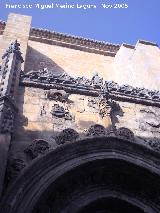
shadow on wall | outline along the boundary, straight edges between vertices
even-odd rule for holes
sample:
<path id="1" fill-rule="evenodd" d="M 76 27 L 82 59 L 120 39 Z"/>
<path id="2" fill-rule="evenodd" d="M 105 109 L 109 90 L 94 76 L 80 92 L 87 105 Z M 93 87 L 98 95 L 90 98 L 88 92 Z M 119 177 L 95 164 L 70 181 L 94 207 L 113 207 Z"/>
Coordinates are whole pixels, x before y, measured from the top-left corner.
<path id="1" fill-rule="evenodd" d="M 39 69 L 48 68 L 48 70 L 53 71 L 54 74 L 62 74 L 66 71 L 63 69 L 52 60 L 45 55 L 36 50 L 29 46 L 28 47 L 27 53 L 24 69 L 25 72 L 32 71 L 30 70 L 38 71 Z"/>

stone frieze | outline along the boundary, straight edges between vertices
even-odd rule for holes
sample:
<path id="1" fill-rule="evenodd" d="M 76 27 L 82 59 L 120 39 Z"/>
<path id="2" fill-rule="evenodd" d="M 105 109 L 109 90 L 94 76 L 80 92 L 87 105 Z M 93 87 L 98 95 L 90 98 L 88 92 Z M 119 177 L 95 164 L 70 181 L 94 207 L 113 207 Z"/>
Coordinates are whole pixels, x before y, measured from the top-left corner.
<path id="1" fill-rule="evenodd" d="M 92 78 L 93 79 L 87 79 L 86 77 L 82 76 L 83 77 L 74 78 L 65 73 L 57 75 L 54 74 L 46 68 L 44 68 L 44 69 L 36 71 L 30 71 L 27 73 L 21 73 L 21 77 L 20 84 L 22 85 L 40 88 L 49 89 L 65 90 L 68 93 L 73 93 L 78 94 L 89 95 L 97 97 L 101 95 L 101 94 L 105 94 L 107 99 L 107 97 L 110 97 L 116 100 L 121 100 L 149 105 L 151 105 L 160 106 L 160 91 L 146 89 L 144 88 L 133 87 L 129 85 L 125 84 L 123 85 L 119 85 L 118 83 L 111 81 L 106 81 L 104 82 L 102 78 L 99 77 L 97 72 Z"/>

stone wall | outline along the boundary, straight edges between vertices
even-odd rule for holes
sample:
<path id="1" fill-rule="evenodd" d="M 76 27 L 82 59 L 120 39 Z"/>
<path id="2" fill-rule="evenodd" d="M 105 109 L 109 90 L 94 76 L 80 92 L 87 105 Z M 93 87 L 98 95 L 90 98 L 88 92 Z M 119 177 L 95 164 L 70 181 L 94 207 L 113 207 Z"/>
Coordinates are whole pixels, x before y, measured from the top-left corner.
<path id="1" fill-rule="evenodd" d="M 97 73 L 106 80 L 111 80 L 116 82 L 120 84 L 128 84 L 135 87 L 144 87 L 147 89 L 154 89 L 159 90 L 160 88 L 158 72 L 160 68 L 160 49 L 154 44 L 141 41 L 138 42 L 135 48 L 128 45 L 122 45 L 120 49 L 117 53 L 115 57 L 110 56 L 106 56 L 93 53 L 89 53 L 82 51 L 59 46 L 55 45 L 51 45 L 33 41 L 29 41 L 29 45 L 27 57 L 25 65 L 25 72 L 32 70 L 38 70 L 42 66 L 44 66 L 56 73 L 61 73 L 65 72 L 73 77 L 84 76 L 90 79 L 96 71 Z"/>
<path id="2" fill-rule="evenodd" d="M 10 43 L 15 41 L 16 39 L 21 45 L 21 50 L 23 58 L 25 59 L 26 55 L 27 48 L 29 35 L 30 32 L 31 22 L 32 17 L 30 16 L 21 15 L 12 13 L 10 13 L 3 33 L 2 39 L 0 43 L 0 61 L 1 63 L 1 58 L 3 54 L 10 44 Z M 22 64 L 22 68 L 23 70 L 23 66 Z"/>
<path id="3" fill-rule="evenodd" d="M 95 72 L 98 72 L 100 76 L 104 78 L 105 79 L 109 78 L 110 74 L 109 74 L 112 69 L 113 60 L 114 58 L 110 56 L 106 56 L 100 55 L 93 53 L 83 52 L 83 51 L 71 49 L 59 46 L 40 43 L 40 42 L 29 41 L 28 45 L 29 45 L 27 57 L 25 65 L 25 72 L 32 70 L 37 70 L 39 69 L 41 65 L 47 67 L 48 69 L 53 71 L 53 73 L 61 73 L 65 72 L 70 75 L 76 77 L 85 76 L 89 78 L 91 78 Z"/>
<path id="4" fill-rule="evenodd" d="M 117 130 L 121 129 L 125 132 L 127 127 L 131 131 L 126 133 L 135 138 L 134 142 L 145 145 L 154 150 L 160 151 L 160 146 L 158 141 L 160 137 L 160 109 L 152 106 L 146 106 L 134 102 L 132 98 L 132 103 L 119 101 L 118 97 L 116 103 L 120 109 L 111 112 L 111 106 L 105 105 L 105 114 L 101 115 L 100 101 L 98 97 L 94 97 L 72 93 L 68 94 L 63 91 L 57 91 L 57 95 L 61 94 L 60 99 L 54 99 L 47 89 L 19 86 L 16 103 L 18 107 L 19 111 L 16 117 L 14 134 L 12 136 L 11 144 L 9 154 L 7 174 L 6 176 L 9 181 L 20 172 L 22 168 L 30 164 L 32 160 L 50 149 L 54 149 L 64 143 L 74 141 L 85 137 L 94 136 L 102 136 L 113 133 L 113 130 Z M 56 45 L 52 45 L 31 40 L 28 41 L 31 17 L 23 17 L 26 28 L 21 32 L 21 28 L 23 24 L 19 16 L 12 14 L 8 22 L 3 35 L 0 39 L 0 43 L 1 55 L 4 48 L 4 37 L 8 42 L 18 37 L 24 57 L 26 56 L 24 71 L 26 73 L 32 70 L 37 71 L 46 68 L 54 74 L 61 74 L 65 72 L 70 76 L 75 77 L 80 77 L 84 76 L 90 80 L 96 71 L 105 80 L 114 81 L 120 84 L 129 84 L 135 87 L 142 87 L 160 90 L 160 88 L 158 72 L 160 68 L 160 50 L 155 44 L 139 41 L 135 47 L 127 45 L 122 45 L 115 56 L 105 56 L 101 54 L 90 53 L 86 51 L 82 51 Z M 15 20 L 17 20 L 17 24 L 13 30 L 12 28 Z M 93 90 L 96 88 L 92 85 Z M 66 128 L 68 132 L 64 132 Z"/>
<path id="5" fill-rule="evenodd" d="M 122 45 L 120 49 L 116 55 L 114 61 L 114 67 L 112 71 L 113 80 L 118 83 L 121 84 L 128 84 L 135 87 L 143 87 L 149 89 L 151 89 L 160 90 L 160 78 L 159 74 L 160 66 L 160 50 L 158 46 L 152 43 L 148 42 L 138 41 L 134 49 L 132 48 L 126 48 L 128 47 Z"/>
<path id="6" fill-rule="evenodd" d="M 99 99 L 94 97 L 72 94 L 70 94 L 64 103 L 62 99 L 58 101 L 50 99 L 47 94 L 48 91 L 42 89 L 27 87 L 20 87 L 17 96 L 17 101 L 19 112 L 16 119 L 15 128 L 15 132 L 13 136 L 12 144 L 10 152 L 10 159 L 21 159 L 26 166 L 31 160 L 26 153 L 25 150 L 34 143 L 36 139 L 41 139 L 48 142 L 48 149 L 54 149 L 68 140 L 58 142 L 58 136 L 62 133 L 64 129 L 73 129 L 79 135 L 78 138 L 79 139 L 89 136 L 88 131 L 91 126 L 98 124 L 102 126 L 107 130 L 111 129 L 111 120 L 109 116 L 102 117 L 100 114 Z M 135 138 L 135 142 L 140 143 L 156 150 L 159 151 L 160 147 L 154 147 L 159 137 L 160 139 L 160 112 L 159 108 L 126 102 L 116 102 L 120 105 L 120 110 L 115 112 L 112 121 L 117 129 L 124 127 L 130 129 L 134 134 Z M 65 115 L 62 114 L 56 115 L 53 109 L 55 105 L 59 105 L 64 109 Z M 76 141 L 76 136 L 72 141 Z M 39 154 L 43 153 L 42 149 Z"/>

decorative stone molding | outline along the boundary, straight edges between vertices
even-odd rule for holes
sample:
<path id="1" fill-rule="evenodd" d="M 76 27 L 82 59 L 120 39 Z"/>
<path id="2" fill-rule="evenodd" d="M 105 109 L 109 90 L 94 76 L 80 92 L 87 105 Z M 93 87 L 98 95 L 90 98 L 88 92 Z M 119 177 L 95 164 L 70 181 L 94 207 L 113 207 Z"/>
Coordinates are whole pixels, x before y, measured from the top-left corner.
<path id="1" fill-rule="evenodd" d="M 11 158 L 8 163 L 7 167 L 6 178 L 6 185 L 8 185 L 8 183 L 14 180 L 20 173 L 22 169 L 26 166 L 25 162 L 21 159 L 17 158 Z"/>
<path id="2" fill-rule="evenodd" d="M 15 183 L 10 187 L 2 201 L 1 210 L 2 213 L 14 213 L 12 212 L 21 213 L 23 207 L 23 212 L 33 212 L 36 207 L 44 213 L 43 209 L 40 208 L 42 204 L 49 204 L 51 208 L 51 212 L 55 207 L 54 202 L 66 198 L 64 205 L 58 205 L 59 209 L 58 210 L 62 212 L 69 212 L 71 205 L 77 208 L 75 212 L 80 212 L 82 205 L 78 205 L 82 202 L 83 206 L 85 201 L 93 202 L 87 198 L 94 198 L 93 193 L 94 191 L 97 199 L 101 196 L 106 197 L 125 198 L 127 202 L 134 202 L 134 204 L 141 204 L 142 210 L 149 212 L 159 212 L 160 206 L 160 170 L 159 172 L 160 164 L 159 154 L 152 151 L 135 143 L 131 143 L 128 141 L 119 140 L 116 138 L 111 137 L 107 138 L 103 137 L 97 140 L 97 138 L 89 139 L 65 146 L 64 146 L 57 150 L 53 150 L 49 153 L 32 164 L 22 173 Z M 106 189 L 106 194 L 102 193 L 102 186 Z M 67 190 L 74 192 L 67 194 L 70 196 L 65 196 Z M 110 190 L 115 194 L 109 194 Z M 91 196 L 85 196 L 90 192 Z M 70 198 L 74 198 L 73 203 Z M 133 186 L 135 185 L 137 190 Z M 97 191 L 97 187 L 100 189 Z"/>
<path id="3" fill-rule="evenodd" d="M 92 125 L 86 132 L 86 136 L 98 137 L 105 136 L 112 136 L 116 137 L 133 142 L 135 141 L 134 133 L 129 129 L 124 127 L 122 127 L 118 129 L 109 128 L 105 129 L 102 125 L 96 124 L 94 125 Z"/>
<path id="4" fill-rule="evenodd" d="M 12 109 L 8 106 L 4 106 L 6 107 L 2 107 L 2 109 L 0 111 L 1 115 L 2 113 L 4 114 L 2 123 L 1 124 L 1 128 L 3 129 L 3 133 L 11 132 L 11 133 L 13 132 L 14 124 L 15 113 L 14 113 L 13 109 Z"/>
<path id="5" fill-rule="evenodd" d="M 135 139 L 134 134 L 130 129 L 124 127 L 120 127 L 122 128 L 117 129 L 115 133 L 116 136 L 122 139 L 132 141 L 132 143 Z"/>
<path id="6" fill-rule="evenodd" d="M 15 102 L 15 98 L 19 84 L 19 79 L 21 68 L 21 64 L 23 61 L 23 59 L 21 55 L 20 48 L 19 49 L 20 44 L 16 41 L 12 43 L 11 44 L 2 57 L 2 64 L 0 72 L 0 132 L 3 133 L 10 132 L 8 133 L 13 133 L 13 126 L 15 115 L 17 111 L 16 103 Z"/>
<path id="7" fill-rule="evenodd" d="M 69 128 L 64 130 L 55 138 L 56 142 L 58 145 L 63 144 L 67 142 L 70 142 L 75 141 L 79 138 L 79 134 L 73 129 Z"/>
<path id="8" fill-rule="evenodd" d="M 3 53 L 2 59 L 5 59 L 7 57 L 8 60 L 8 56 L 9 57 L 11 53 L 15 53 L 17 58 L 17 59 L 21 61 L 22 64 L 24 61 L 21 55 L 23 54 L 20 52 L 20 47 L 19 49 L 20 45 L 17 41 L 17 40 L 14 42 L 12 42 L 4 54 Z"/>
<path id="9" fill-rule="evenodd" d="M 146 140 L 147 144 L 148 145 L 154 150 L 160 152 L 160 139 L 156 138 L 152 138 L 154 139 L 150 139 Z"/>
<path id="10" fill-rule="evenodd" d="M 116 83 L 112 81 L 106 81 L 105 84 L 105 88 L 108 93 L 113 94 L 118 96 L 119 95 L 128 97 L 133 98 L 138 98 L 138 99 L 154 101 L 160 102 L 160 91 L 153 90 L 149 90 L 144 88 L 133 87 L 129 85 L 121 85 L 121 86 Z"/>
<path id="11" fill-rule="evenodd" d="M 60 118 L 64 118 L 66 120 L 72 120 L 72 116 L 69 111 L 68 108 L 63 109 L 65 108 L 64 107 L 59 105 L 60 104 L 54 104 L 54 106 L 52 106 L 52 108 L 51 112 L 53 119 L 55 117 Z"/>
<path id="12" fill-rule="evenodd" d="M 47 92 L 47 97 L 51 100 L 59 101 L 62 102 L 66 102 L 68 100 L 69 94 L 67 93 L 63 90 L 52 89 Z"/>
<path id="13" fill-rule="evenodd" d="M 29 158 L 33 159 L 37 157 L 42 154 L 44 154 L 49 150 L 50 146 L 47 141 L 46 141 L 42 139 L 37 139 L 33 141 L 32 144 L 27 147 L 24 151 L 29 157 Z"/>
<path id="14" fill-rule="evenodd" d="M 100 136 L 104 136 L 106 134 L 105 129 L 102 125 L 96 124 L 94 125 L 93 125 L 89 128 L 87 132 L 87 136 L 94 136 L 92 137 Z"/>
<path id="15" fill-rule="evenodd" d="M 128 85 L 121 85 L 121 86 L 116 83 L 112 81 L 106 81 L 103 84 L 103 79 L 99 77 L 97 73 L 96 73 L 91 80 L 87 79 L 88 78 L 82 77 L 74 78 L 65 73 L 58 75 L 54 75 L 52 72 L 45 68 L 45 69 L 37 71 L 31 71 L 27 73 L 21 73 L 21 79 L 20 83 L 21 85 L 47 89 L 51 90 L 52 89 L 59 91 L 64 90 L 68 94 L 72 93 L 92 96 L 95 97 L 100 97 L 103 93 L 103 97 L 108 100 L 109 98 L 108 104 L 113 106 L 112 107 L 116 106 L 113 100 L 132 102 L 147 105 L 155 106 L 160 107 L 160 91 L 153 90 L 149 90 L 144 88 L 133 87 Z"/>
<path id="16" fill-rule="evenodd" d="M 42 29 L 38 29 L 32 28 L 31 30 L 29 39 L 31 40 L 49 44 L 61 46 L 84 51 L 89 52 L 105 55 L 115 56 L 120 47 L 120 45 L 117 45 L 95 40 L 82 38 L 82 37 L 73 36 L 56 32 L 52 32 L 47 30 Z"/>
<path id="17" fill-rule="evenodd" d="M 103 126 L 99 124 L 91 125 L 89 129 L 84 131 L 84 136 L 82 136 L 82 138 L 95 137 L 101 137 L 106 136 L 110 137 L 111 136 L 126 140 L 133 142 L 135 141 L 134 133 L 129 129 L 124 127 L 122 127 L 118 129 L 113 129 L 112 127 L 108 128 L 106 128 Z M 68 129 L 64 129 L 63 131 L 59 133 L 59 135 L 55 137 L 56 142 L 58 145 L 63 144 L 67 142 L 74 142 L 81 137 L 79 135 L 74 129 L 69 128 Z"/>
<path id="18" fill-rule="evenodd" d="M 59 105 L 60 104 L 54 104 L 53 108 L 52 106 L 52 111 L 51 112 L 52 116 L 59 117 L 60 118 L 65 117 L 65 111 L 64 107 Z"/>

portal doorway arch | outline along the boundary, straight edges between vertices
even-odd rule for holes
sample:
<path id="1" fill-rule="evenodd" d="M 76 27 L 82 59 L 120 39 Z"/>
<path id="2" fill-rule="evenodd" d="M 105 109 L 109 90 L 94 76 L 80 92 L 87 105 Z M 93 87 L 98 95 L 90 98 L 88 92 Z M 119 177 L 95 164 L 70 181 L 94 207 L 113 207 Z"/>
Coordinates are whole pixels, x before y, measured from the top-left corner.
<path id="1" fill-rule="evenodd" d="M 160 155 L 145 147 L 138 144 L 113 137 L 103 137 L 99 138 L 90 138 L 61 146 L 55 150 L 52 150 L 42 157 L 36 159 L 29 167 L 25 169 L 17 180 L 9 189 L 2 202 L 1 213 L 37 213 L 66 212 L 70 213 L 75 212 L 79 213 L 83 212 L 88 208 L 92 208 L 97 203 L 103 203 L 108 200 L 124 208 L 133 209 L 139 209 L 139 212 L 160 212 Z M 113 206 L 108 207 L 104 205 L 103 209 L 108 208 L 113 211 Z"/>

